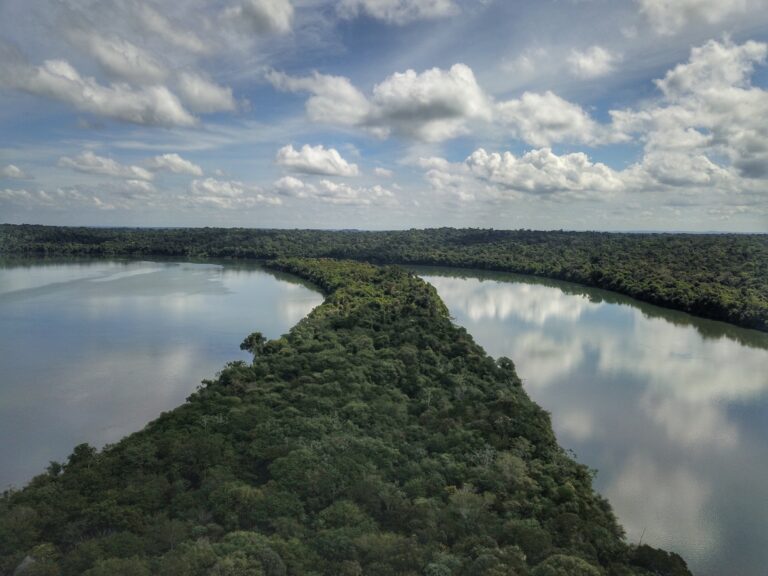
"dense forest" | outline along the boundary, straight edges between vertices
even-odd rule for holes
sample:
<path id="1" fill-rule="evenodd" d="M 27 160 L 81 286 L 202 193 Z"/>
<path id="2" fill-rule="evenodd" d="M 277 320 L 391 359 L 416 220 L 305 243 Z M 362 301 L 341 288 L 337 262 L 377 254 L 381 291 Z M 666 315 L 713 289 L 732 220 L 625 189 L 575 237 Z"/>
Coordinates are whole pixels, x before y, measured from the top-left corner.
<path id="1" fill-rule="evenodd" d="M 204 382 L 185 404 L 150 423 L 145 429 L 99 451 L 87 445 L 78 445 L 64 463 L 53 463 L 23 490 L 7 492 L 0 499 L 0 574 L 114 576 L 280 576 L 284 575 L 401 576 L 570 576 L 689 575 L 681 557 L 646 546 L 627 544 L 608 503 L 592 490 L 592 471 L 576 462 L 556 444 L 548 415 L 527 397 L 510 359 L 489 357 L 462 328 L 455 326 L 433 288 L 400 268 L 340 261 L 283 259 L 269 265 L 303 277 L 325 290 L 327 300 L 283 337 L 267 342 L 258 332 L 246 337 L 241 347 L 253 354 L 253 362 L 231 362 L 212 380 Z"/>
<path id="2" fill-rule="evenodd" d="M 381 264 L 426 264 L 523 273 L 575 282 L 619 292 L 647 302 L 746 327 L 768 330 L 768 235 L 741 235 L 641 234 L 551 231 L 502 231 L 479 229 L 438 229 L 383 232 L 237 229 L 111 229 L 0 225 L 0 254 L 31 255 L 107 256 L 197 258 L 232 258 L 325 257 L 361 260 Z"/>

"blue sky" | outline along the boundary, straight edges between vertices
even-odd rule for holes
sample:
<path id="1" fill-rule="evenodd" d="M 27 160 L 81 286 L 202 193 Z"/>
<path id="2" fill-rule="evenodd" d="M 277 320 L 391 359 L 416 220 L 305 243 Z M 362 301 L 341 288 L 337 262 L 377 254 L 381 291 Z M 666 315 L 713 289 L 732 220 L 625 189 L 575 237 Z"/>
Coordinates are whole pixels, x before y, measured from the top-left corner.
<path id="1" fill-rule="evenodd" d="M 723 231 L 768 231 L 768 0 L 543 0 L 536 2 L 489 0 L 190 0 L 180 3 L 138 0 L 5 0 L 0 6 L 0 221 L 82 225 L 385 228 L 476 226 L 502 228 Z"/>

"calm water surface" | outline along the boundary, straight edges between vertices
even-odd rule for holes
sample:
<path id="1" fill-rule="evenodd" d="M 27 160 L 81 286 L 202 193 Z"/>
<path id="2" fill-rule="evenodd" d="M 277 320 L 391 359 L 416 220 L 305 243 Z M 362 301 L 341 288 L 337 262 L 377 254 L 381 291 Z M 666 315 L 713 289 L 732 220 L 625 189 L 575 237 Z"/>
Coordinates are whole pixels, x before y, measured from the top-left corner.
<path id="1" fill-rule="evenodd" d="M 642 541 L 681 553 L 698 576 L 766 576 L 768 572 L 768 335 L 651 306 L 608 292 L 516 275 L 497 275 L 420 267 L 416 272 L 436 287 L 458 324 L 463 325 L 492 356 L 510 356 L 531 397 L 550 412 L 560 444 L 574 451 L 580 461 L 598 470 L 595 487 L 609 499 L 631 542 Z"/>
<path id="2" fill-rule="evenodd" d="M 64 460 L 77 443 L 88 442 L 96 446 L 116 441 L 183 402 L 204 378 L 211 378 L 227 361 L 249 358 L 238 347 L 244 337 L 257 329 L 272 339 L 285 332 L 323 300 L 320 294 L 292 278 L 268 272 L 255 265 L 186 264 L 153 262 L 101 261 L 73 263 L 0 263 L 0 490 L 12 484 L 18 486 L 43 470 L 50 460 Z"/>

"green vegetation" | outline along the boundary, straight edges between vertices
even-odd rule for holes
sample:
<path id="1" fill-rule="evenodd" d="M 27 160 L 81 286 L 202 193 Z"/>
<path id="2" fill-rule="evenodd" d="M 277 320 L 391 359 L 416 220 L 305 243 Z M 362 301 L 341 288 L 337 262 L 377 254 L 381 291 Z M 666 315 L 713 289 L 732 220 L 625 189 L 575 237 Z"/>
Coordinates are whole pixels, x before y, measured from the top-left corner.
<path id="1" fill-rule="evenodd" d="M 252 363 L 236 362 L 227 365 L 215 380 L 205 382 L 180 408 L 164 414 L 141 431 L 99 452 L 84 444 L 75 448 L 65 464 L 54 463 L 23 490 L 6 493 L 0 500 L 0 573 L 36 575 L 137 576 L 149 575 L 222 576 L 340 575 L 347 576 L 570 576 L 689 575 L 680 557 L 647 547 L 626 545 L 608 503 L 591 489 L 592 471 L 576 463 L 556 443 L 547 414 L 528 398 L 510 360 L 489 358 L 464 330 L 452 324 L 433 287 L 398 268 L 340 261 L 283 259 L 270 265 L 312 281 L 328 294 L 326 301 L 282 338 L 268 341 L 255 332 L 241 346 L 255 355 Z"/>
<path id="2" fill-rule="evenodd" d="M 523 273 L 570 281 L 615 291 L 651 303 L 750 328 L 768 330 L 768 235 L 619 234 L 615 233 L 511 231 L 438 229 L 391 232 L 225 229 L 105 229 L 2 225 L 0 229 L 0 254 L 41 255 L 218 258 L 328 257 L 361 260 L 381 264 L 426 264 Z"/>

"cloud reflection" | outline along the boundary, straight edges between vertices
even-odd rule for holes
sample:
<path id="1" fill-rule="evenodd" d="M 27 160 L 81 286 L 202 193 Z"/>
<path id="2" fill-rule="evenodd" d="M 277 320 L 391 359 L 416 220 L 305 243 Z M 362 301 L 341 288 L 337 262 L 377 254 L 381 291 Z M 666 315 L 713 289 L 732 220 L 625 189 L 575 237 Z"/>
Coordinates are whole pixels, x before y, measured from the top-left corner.
<path id="1" fill-rule="evenodd" d="M 495 319 L 504 320 L 510 317 L 515 317 L 528 323 L 542 326 L 550 319 L 560 321 L 577 321 L 585 311 L 594 309 L 602 306 L 583 299 L 577 301 L 555 288 L 522 284 L 504 284 L 467 278 L 431 277 L 427 279 L 437 287 L 442 298 L 459 306 L 469 318 L 475 321 L 486 319 Z"/>
<path id="2" fill-rule="evenodd" d="M 258 329 L 271 339 L 280 336 L 322 300 L 320 293 L 253 265 L 234 268 L 220 265 L 160 262 L 100 262 L 24 265 L 0 264 L 0 324 L 9 329 L 0 331 L 0 438 L 13 438 L 14 442 L 0 443 L 0 491 L 12 483 L 19 485 L 43 469 L 50 459 L 63 460 L 75 445 L 84 441 L 99 446 L 139 429 L 157 415 L 182 403 L 204 378 L 210 378 L 228 361 L 247 358 L 238 345 L 247 334 Z M 45 362 L 40 361 L 40 350 L 45 350 Z"/>

